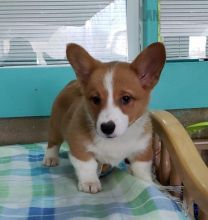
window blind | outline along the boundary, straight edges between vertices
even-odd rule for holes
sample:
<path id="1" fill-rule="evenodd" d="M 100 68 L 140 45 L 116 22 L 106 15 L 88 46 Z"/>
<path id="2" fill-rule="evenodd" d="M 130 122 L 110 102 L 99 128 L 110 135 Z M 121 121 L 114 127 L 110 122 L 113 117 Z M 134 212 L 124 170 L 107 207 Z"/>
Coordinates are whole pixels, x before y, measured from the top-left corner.
<path id="1" fill-rule="evenodd" d="M 67 63 L 65 53 L 66 44 L 72 42 L 77 43 L 83 46 L 93 55 L 98 59 L 107 60 L 117 59 L 126 60 L 128 52 L 127 47 L 126 6 L 126 0 L 76 0 L 78 1 L 70 0 L 0 0 L 0 66 L 14 66 L 37 65 L 57 65 Z"/>
<path id="2" fill-rule="evenodd" d="M 204 58 L 208 56 L 208 42 L 207 38 L 208 34 L 208 0 L 160 0 L 159 4 L 160 10 L 160 36 L 166 47 L 167 52 L 167 56 L 169 59 L 192 58 Z"/>

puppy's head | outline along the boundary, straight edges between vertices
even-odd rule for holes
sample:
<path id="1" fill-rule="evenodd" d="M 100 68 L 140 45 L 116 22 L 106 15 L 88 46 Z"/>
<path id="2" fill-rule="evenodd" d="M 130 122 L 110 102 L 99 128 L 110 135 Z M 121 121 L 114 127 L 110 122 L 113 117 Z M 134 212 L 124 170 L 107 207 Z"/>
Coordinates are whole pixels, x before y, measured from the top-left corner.
<path id="1" fill-rule="evenodd" d="M 150 93 L 158 81 L 166 58 L 165 49 L 162 43 L 154 43 L 142 51 L 132 63 L 120 62 L 115 62 L 103 63 L 93 58 L 88 52 L 78 45 L 74 44 L 69 44 L 66 51 L 67 57 L 75 72 L 82 87 L 85 98 L 88 111 L 94 123 L 97 133 L 101 136 L 109 138 L 117 137 L 125 133 L 128 127 L 145 112 L 148 104 Z"/>

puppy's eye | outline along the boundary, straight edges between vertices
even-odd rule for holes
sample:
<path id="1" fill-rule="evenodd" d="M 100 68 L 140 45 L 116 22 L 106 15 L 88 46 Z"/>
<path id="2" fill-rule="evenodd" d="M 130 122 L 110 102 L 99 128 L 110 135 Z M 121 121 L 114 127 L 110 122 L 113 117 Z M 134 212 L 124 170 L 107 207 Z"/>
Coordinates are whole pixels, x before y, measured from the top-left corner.
<path id="1" fill-rule="evenodd" d="M 126 105 L 130 103 L 132 101 L 132 97 L 130 96 L 126 96 L 128 95 L 124 96 L 121 98 L 121 103 L 122 105 Z"/>
<path id="2" fill-rule="evenodd" d="M 91 100 L 95 105 L 99 105 L 101 102 L 101 98 L 98 96 L 93 96 L 92 98 L 91 96 Z"/>

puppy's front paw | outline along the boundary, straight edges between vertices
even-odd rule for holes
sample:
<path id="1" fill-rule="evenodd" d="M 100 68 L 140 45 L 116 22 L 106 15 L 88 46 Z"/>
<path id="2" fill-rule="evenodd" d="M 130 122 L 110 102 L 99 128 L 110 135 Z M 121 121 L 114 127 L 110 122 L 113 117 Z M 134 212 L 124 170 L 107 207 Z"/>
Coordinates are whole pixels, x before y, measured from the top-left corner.
<path id="1" fill-rule="evenodd" d="M 53 147 L 47 148 L 43 161 L 43 165 L 49 167 L 53 167 L 58 165 L 59 163 L 59 157 L 58 153 L 59 149 L 59 146 L 54 145 Z"/>
<path id="2" fill-rule="evenodd" d="M 86 182 L 79 182 L 78 187 L 79 190 L 85 192 L 94 194 L 102 190 L 101 184 L 99 180 L 98 181 Z"/>
<path id="3" fill-rule="evenodd" d="M 49 167 L 53 167 L 58 165 L 59 163 L 59 158 L 57 157 L 45 157 L 43 161 L 43 165 Z"/>

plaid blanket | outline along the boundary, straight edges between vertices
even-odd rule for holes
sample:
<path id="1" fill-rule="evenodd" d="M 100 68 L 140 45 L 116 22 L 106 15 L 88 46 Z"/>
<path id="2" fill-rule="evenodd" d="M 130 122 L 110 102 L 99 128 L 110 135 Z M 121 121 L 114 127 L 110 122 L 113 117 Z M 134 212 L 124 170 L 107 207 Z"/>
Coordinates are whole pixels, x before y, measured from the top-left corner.
<path id="1" fill-rule="evenodd" d="M 140 181 L 126 172 L 116 169 L 109 175 L 101 179 L 103 187 L 103 191 L 93 195 L 77 191 L 77 185 L 74 170 L 68 158 L 67 148 L 63 145 L 60 154 L 61 160 L 59 166 L 51 168 L 42 166 L 42 161 L 44 154 L 46 144 L 33 144 L 29 145 L 22 145 L 4 146 L 0 147 L 0 219 L 7 220 L 38 219 L 63 220 L 67 219 L 80 220 L 98 219 L 123 220 L 143 219 L 146 220 L 169 220 L 187 219 L 177 203 L 172 201 L 153 186 L 148 185 Z"/>

